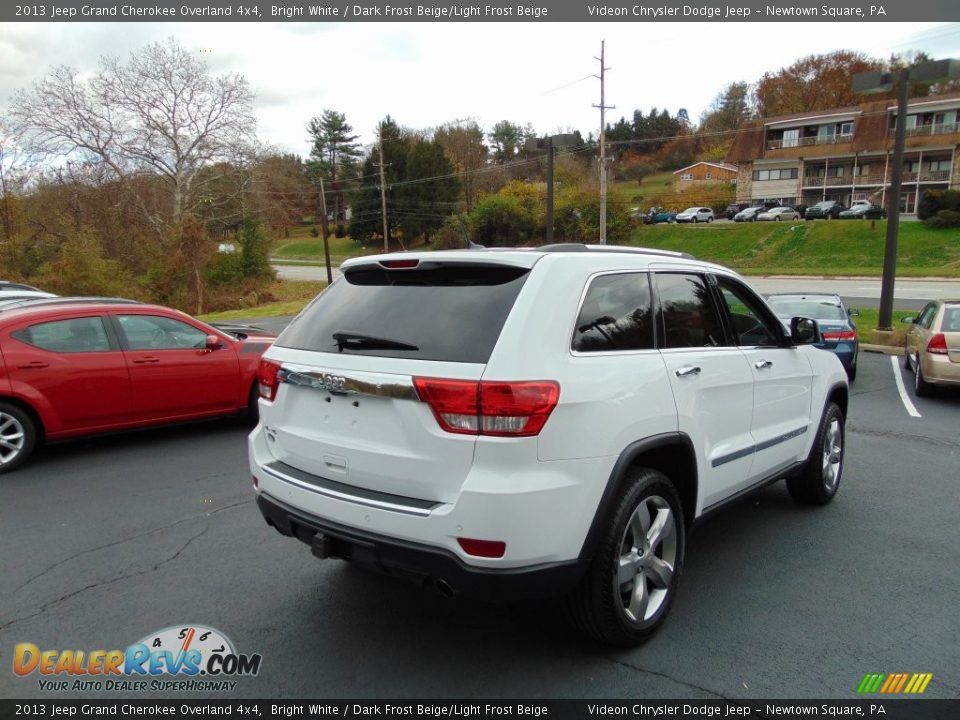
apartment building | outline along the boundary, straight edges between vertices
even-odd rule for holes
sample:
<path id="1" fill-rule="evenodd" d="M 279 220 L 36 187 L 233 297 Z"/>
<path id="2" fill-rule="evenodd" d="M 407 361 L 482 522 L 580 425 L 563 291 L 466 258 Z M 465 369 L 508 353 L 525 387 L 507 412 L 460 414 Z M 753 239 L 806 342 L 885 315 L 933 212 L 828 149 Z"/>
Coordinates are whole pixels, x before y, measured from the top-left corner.
<path id="1" fill-rule="evenodd" d="M 810 205 L 823 200 L 837 200 L 847 206 L 854 200 L 866 199 L 889 208 L 892 199 L 889 191 L 897 109 L 894 100 L 868 102 L 855 106 L 743 122 L 725 159 L 738 165 L 737 201 L 778 200 L 784 204 Z M 912 99 L 908 104 L 900 206 L 900 212 L 915 214 L 918 200 L 927 189 L 960 189 L 960 93 L 944 96 Z"/>

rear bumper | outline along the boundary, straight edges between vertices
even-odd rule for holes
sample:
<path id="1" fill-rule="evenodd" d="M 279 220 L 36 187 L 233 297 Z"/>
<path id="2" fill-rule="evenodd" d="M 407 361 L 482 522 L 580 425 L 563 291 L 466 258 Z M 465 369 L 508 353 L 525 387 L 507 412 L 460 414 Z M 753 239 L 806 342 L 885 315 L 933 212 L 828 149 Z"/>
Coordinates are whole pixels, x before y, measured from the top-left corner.
<path id="1" fill-rule="evenodd" d="M 924 378 L 927 382 L 940 385 L 960 385 L 960 363 L 952 362 L 948 356 L 937 355 L 924 352 L 920 355 Z"/>
<path id="2" fill-rule="evenodd" d="M 267 523 L 284 535 L 296 538 L 309 545 L 317 557 L 336 557 L 349 560 L 390 575 L 410 580 L 424 587 L 434 587 L 448 595 L 462 595 L 488 601 L 506 601 L 540 599 L 559 596 L 569 592 L 586 572 L 590 561 L 582 559 L 527 567 L 499 569 L 470 567 L 453 554 L 442 549 L 382 536 L 342 525 L 314 516 L 261 492 L 257 498 L 257 504 Z"/>

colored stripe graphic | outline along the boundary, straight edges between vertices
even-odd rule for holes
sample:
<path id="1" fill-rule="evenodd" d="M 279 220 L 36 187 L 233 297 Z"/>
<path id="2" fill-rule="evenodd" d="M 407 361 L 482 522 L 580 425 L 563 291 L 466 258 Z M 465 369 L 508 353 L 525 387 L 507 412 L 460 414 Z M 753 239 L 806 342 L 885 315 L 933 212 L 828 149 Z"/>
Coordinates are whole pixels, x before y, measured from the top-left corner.
<path id="1" fill-rule="evenodd" d="M 889 694 L 922 694 L 932 679 L 932 673 L 867 673 L 863 678 L 857 688 L 857 694 L 870 694 L 874 693 Z"/>

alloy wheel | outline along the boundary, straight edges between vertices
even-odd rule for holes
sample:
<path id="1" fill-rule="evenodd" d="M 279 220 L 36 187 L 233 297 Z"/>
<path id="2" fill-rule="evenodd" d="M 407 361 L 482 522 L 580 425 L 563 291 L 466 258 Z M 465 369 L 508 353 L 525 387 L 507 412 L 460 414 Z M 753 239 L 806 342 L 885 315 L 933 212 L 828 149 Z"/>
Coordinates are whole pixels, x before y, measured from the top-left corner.
<path id="1" fill-rule="evenodd" d="M 642 624 L 652 619 L 667 600 L 677 558 L 677 528 L 670 505 L 661 497 L 652 495 L 642 499 L 635 509 L 626 525 L 621 539 L 616 571 L 617 598 L 626 617 L 633 623 Z"/>
<path id="2" fill-rule="evenodd" d="M 0 465 L 5 465 L 16 459 L 23 449 L 26 439 L 24 429 L 20 422 L 16 417 L 4 412 L 0 412 Z"/>
<path id="3" fill-rule="evenodd" d="M 830 423 L 824 436 L 823 445 L 822 475 L 824 486 L 828 491 L 833 491 L 839 481 L 843 456 L 843 442 L 839 419 L 833 418 Z"/>

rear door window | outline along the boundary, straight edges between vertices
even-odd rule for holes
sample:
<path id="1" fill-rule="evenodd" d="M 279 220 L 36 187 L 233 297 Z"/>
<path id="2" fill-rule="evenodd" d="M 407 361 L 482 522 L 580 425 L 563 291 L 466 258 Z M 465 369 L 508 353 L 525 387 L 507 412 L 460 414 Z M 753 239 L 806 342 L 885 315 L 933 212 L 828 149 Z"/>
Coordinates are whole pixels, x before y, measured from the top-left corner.
<path id="1" fill-rule="evenodd" d="M 646 273 L 619 273 L 599 276 L 592 280 L 586 294 L 577 319 L 571 349 L 580 352 L 602 352 L 652 349 L 654 345 L 654 329 L 649 278 Z"/>
<path id="2" fill-rule="evenodd" d="M 31 345 L 48 351 L 64 353 L 101 352 L 112 350 L 101 317 L 82 317 L 36 324 L 16 331 L 12 336 Z"/>
<path id="3" fill-rule="evenodd" d="M 663 348 L 712 347 L 726 345 L 726 339 L 713 297 L 704 277 L 698 274 L 676 273 L 657 273 L 656 278 L 657 292 L 662 329 L 661 342 Z"/>
<path id="4" fill-rule="evenodd" d="M 529 272 L 528 268 L 488 263 L 440 263 L 425 261 L 418 268 L 386 269 L 377 264 L 354 266 L 304 310 L 277 339 L 276 346 L 312 351 L 470 363 L 486 363 Z"/>

